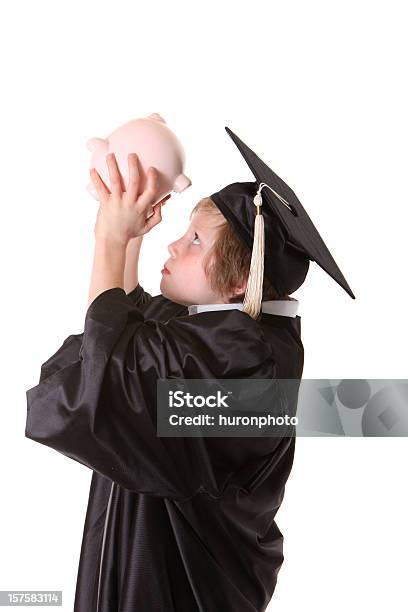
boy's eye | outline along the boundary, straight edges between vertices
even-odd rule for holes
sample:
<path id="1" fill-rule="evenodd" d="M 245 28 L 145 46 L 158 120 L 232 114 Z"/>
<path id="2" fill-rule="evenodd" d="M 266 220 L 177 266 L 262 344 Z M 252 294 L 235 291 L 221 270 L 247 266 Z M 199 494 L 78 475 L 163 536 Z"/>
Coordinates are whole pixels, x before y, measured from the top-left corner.
<path id="1" fill-rule="evenodd" d="M 200 239 L 197 234 L 195 231 L 195 238 L 193 240 L 193 244 L 196 239 L 200 240 Z"/>

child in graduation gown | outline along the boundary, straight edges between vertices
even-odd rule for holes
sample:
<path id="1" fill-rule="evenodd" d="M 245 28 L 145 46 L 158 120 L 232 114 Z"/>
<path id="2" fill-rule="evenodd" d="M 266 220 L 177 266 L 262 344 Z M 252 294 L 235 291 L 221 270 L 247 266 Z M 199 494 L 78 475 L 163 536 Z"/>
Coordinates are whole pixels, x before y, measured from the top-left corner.
<path id="1" fill-rule="evenodd" d="M 138 284 L 127 294 L 123 284 L 127 248 L 161 221 L 161 203 L 155 206 L 153 216 L 147 217 L 154 198 L 155 170 L 149 171 L 146 191 L 137 195 L 137 159 L 129 155 L 129 184 L 124 192 L 114 155 L 107 158 L 112 192 L 108 190 L 94 169 L 91 176 L 101 201 L 95 228 L 95 252 L 89 299 L 83 333 L 69 335 L 59 349 L 42 365 L 39 384 L 27 391 L 26 436 L 58 451 L 93 470 L 78 571 L 74 612 L 264 612 L 273 594 L 283 558 L 283 537 L 275 521 L 293 461 L 295 437 L 158 437 L 156 427 L 156 384 L 158 379 L 281 378 L 301 380 L 304 359 L 297 300 L 288 297 L 303 281 L 312 257 L 353 297 L 345 280 L 315 229 L 306 233 L 291 226 L 294 210 L 303 225 L 311 222 L 293 192 L 245 144 L 229 131 L 258 181 L 232 184 L 198 203 L 184 236 L 171 244 L 158 295 L 153 297 Z"/>

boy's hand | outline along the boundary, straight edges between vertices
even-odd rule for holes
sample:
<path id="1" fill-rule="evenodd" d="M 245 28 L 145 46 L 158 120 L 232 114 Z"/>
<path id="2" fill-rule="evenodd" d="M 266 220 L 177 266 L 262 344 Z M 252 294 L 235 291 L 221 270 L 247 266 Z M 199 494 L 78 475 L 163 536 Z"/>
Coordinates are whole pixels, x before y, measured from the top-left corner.
<path id="1" fill-rule="evenodd" d="M 139 175 L 137 154 L 133 153 L 128 155 L 129 175 L 129 182 L 125 192 L 123 188 L 123 179 L 120 173 L 114 153 L 110 153 L 106 157 L 112 191 L 109 190 L 95 168 L 91 168 L 90 173 L 91 179 L 97 192 L 100 205 L 97 216 L 94 232 L 96 237 L 100 237 L 126 245 L 134 237 L 143 235 L 149 231 L 162 220 L 161 207 L 170 196 L 170 194 L 164 198 L 153 207 L 157 194 L 157 185 L 158 173 L 156 168 L 152 167 L 148 168 L 146 187 L 143 193 L 139 194 Z"/>

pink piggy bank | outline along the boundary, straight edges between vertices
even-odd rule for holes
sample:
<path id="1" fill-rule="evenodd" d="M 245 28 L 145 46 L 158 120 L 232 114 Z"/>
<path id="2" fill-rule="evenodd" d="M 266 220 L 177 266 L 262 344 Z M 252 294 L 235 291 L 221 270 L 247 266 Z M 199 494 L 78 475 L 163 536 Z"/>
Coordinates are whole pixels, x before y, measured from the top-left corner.
<path id="1" fill-rule="evenodd" d="M 139 193 L 145 189 L 148 168 L 153 165 L 158 171 L 158 192 L 155 204 L 172 191 L 181 192 L 191 185 L 191 181 L 183 172 L 185 157 L 184 149 L 174 133 L 168 128 L 164 119 L 156 112 L 147 117 L 130 121 L 118 128 L 105 139 L 99 138 L 92 138 L 86 142 L 86 146 L 92 153 L 90 168 L 94 166 L 105 183 L 110 189 L 109 173 L 105 158 L 109 152 L 114 152 L 126 188 L 129 179 L 128 162 L 128 153 L 137 153 L 140 180 Z M 98 201 L 98 196 L 91 181 L 87 187 L 88 192 Z"/>

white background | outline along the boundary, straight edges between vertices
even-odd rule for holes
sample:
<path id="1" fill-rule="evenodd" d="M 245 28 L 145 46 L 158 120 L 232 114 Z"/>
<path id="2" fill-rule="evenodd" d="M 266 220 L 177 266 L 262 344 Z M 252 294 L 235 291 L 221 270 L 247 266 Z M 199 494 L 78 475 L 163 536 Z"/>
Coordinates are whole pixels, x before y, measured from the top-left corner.
<path id="1" fill-rule="evenodd" d="M 199 199 L 234 181 L 254 179 L 224 128 L 226 124 L 292 186 L 320 232 L 358 299 L 353 300 L 313 262 L 304 285 L 293 296 L 299 299 L 305 355 L 304 378 L 407 378 L 406 276 L 407 182 L 407 22 L 404 1 L 222 2 L 36 2 L 3 3 L 0 16 L 0 40 L 2 64 L 1 160 L 2 178 L 1 251 L 2 277 L 2 390 L 1 428 L 0 589 L 63 589 L 64 611 L 72 610 L 80 545 L 92 471 L 60 454 L 25 438 L 26 389 L 37 384 L 40 367 L 69 334 L 83 331 L 93 251 L 93 228 L 98 205 L 87 193 L 89 153 L 84 144 L 92 136 L 104 137 L 124 122 L 158 111 L 185 145 L 186 171 L 194 185 L 165 204 L 162 223 L 145 238 L 140 263 L 140 283 L 151 294 L 159 293 L 160 269 L 168 256 L 167 244 L 182 235 L 191 209 Z M 294 466 L 276 522 L 285 536 L 285 560 L 269 610 L 359 611 L 407 610 L 407 438 L 299 438 Z"/>

